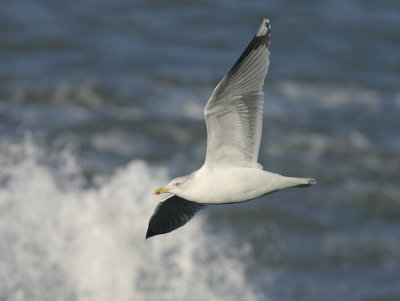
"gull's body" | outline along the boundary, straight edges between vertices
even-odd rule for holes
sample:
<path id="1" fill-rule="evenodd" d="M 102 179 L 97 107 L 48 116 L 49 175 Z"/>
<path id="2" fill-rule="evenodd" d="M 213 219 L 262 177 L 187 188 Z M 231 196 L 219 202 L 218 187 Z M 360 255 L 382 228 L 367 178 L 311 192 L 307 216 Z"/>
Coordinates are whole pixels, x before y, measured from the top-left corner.
<path id="1" fill-rule="evenodd" d="M 256 35 L 232 68 L 216 87 L 205 108 L 204 113 L 207 126 L 207 152 L 204 165 L 198 170 L 186 176 L 174 179 L 164 187 L 157 189 L 156 194 L 168 192 L 173 194 L 159 204 L 150 220 L 146 238 L 159 234 L 167 233 L 183 225 L 192 218 L 197 211 L 203 208 L 208 204 L 227 204 L 247 201 L 286 188 L 300 186 L 309 186 L 315 183 L 315 179 L 308 178 L 287 177 L 263 170 L 258 162 L 258 158 L 262 129 L 262 122 L 264 98 L 263 85 L 269 64 L 270 27 L 269 20 L 264 19 Z"/>
<path id="2" fill-rule="evenodd" d="M 209 168 L 206 163 L 204 166 L 190 175 L 184 183 L 180 185 L 180 191 L 175 193 L 180 197 L 201 204 L 225 204 L 242 202 L 256 198 L 285 188 L 302 185 L 310 184 L 309 179 L 286 177 L 257 168 L 241 167 L 237 167 L 233 166 L 221 168 Z"/>

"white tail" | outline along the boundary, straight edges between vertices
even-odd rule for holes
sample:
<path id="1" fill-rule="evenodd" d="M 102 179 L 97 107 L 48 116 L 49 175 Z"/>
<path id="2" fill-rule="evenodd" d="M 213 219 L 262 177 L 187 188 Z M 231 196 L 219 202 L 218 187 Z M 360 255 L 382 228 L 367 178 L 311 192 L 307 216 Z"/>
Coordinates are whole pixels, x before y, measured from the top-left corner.
<path id="1" fill-rule="evenodd" d="M 308 187 L 317 183 L 315 179 L 313 178 L 307 178 L 289 177 L 284 177 L 286 178 L 288 183 L 287 187 Z"/>

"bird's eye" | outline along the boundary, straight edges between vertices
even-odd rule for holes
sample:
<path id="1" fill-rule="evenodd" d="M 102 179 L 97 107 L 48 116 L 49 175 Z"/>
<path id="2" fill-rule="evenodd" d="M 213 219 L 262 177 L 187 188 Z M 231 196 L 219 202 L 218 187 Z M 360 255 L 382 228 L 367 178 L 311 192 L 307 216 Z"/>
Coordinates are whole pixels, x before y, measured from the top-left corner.
<path id="1" fill-rule="evenodd" d="M 176 187 L 180 187 L 181 183 L 177 182 L 175 185 Z"/>

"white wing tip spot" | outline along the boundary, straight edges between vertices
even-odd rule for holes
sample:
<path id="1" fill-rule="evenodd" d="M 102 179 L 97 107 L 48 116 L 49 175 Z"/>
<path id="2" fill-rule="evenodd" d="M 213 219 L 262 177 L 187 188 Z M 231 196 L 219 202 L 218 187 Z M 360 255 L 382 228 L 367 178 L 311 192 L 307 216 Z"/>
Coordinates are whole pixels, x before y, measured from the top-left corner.
<path id="1" fill-rule="evenodd" d="M 267 33 L 270 29 L 271 28 L 269 19 L 268 18 L 266 19 L 264 18 L 262 23 L 260 27 L 257 32 L 256 36 L 262 36 L 267 34 Z"/>

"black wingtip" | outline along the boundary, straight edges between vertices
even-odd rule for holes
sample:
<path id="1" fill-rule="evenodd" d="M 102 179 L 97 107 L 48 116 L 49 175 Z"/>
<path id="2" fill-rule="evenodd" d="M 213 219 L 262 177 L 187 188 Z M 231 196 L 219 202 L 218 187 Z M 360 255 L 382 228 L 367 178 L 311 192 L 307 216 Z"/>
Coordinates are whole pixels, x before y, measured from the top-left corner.
<path id="1" fill-rule="evenodd" d="M 153 236 L 157 235 L 157 233 L 153 232 L 149 227 L 146 234 L 146 239 L 147 239 Z"/>
<path id="2" fill-rule="evenodd" d="M 252 51 L 254 51 L 260 47 L 264 47 L 268 49 L 269 52 L 270 46 L 270 26 L 269 19 L 264 19 L 263 22 L 258 30 L 256 34 L 250 42 L 247 47 L 236 62 L 228 73 L 228 75 L 231 74 L 235 73 L 244 60 L 249 56 Z"/>

